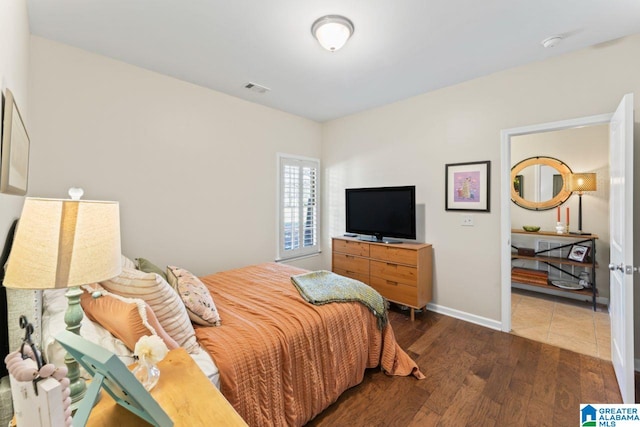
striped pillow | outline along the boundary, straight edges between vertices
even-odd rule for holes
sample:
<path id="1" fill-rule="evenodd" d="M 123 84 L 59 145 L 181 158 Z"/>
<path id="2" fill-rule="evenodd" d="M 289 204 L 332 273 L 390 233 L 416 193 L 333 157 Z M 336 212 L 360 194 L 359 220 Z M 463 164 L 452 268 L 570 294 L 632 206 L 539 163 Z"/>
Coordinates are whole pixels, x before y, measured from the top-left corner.
<path id="1" fill-rule="evenodd" d="M 180 346 L 185 348 L 190 353 L 197 352 L 199 347 L 195 336 L 195 332 L 191 323 L 185 307 L 179 296 L 164 279 L 154 273 L 147 273 L 124 267 L 122 273 L 118 276 L 100 283 L 104 288 L 113 293 L 128 298 L 139 298 L 145 301 L 151 308 L 164 329 Z"/>

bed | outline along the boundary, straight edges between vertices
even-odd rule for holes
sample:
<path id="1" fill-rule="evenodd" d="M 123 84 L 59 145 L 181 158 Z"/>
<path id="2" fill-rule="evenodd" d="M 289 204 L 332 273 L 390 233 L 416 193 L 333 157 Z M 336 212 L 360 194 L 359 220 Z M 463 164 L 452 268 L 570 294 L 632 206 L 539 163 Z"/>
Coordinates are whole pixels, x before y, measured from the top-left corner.
<path id="1" fill-rule="evenodd" d="M 423 378 L 417 366 L 396 342 L 391 325 L 380 328 L 377 319 L 366 306 L 356 302 L 350 302 L 313 305 L 303 300 L 291 281 L 291 276 L 306 272 L 301 269 L 282 264 L 268 263 L 206 275 L 200 279 L 213 299 L 222 322 L 214 326 L 193 325 L 193 339 L 181 340 L 180 345 L 188 348 L 195 361 L 250 426 L 300 426 L 312 419 L 335 401 L 345 390 L 362 382 L 366 369 L 379 367 L 387 374 Z M 52 338 L 63 326 L 63 312 L 66 305 L 62 290 L 45 291 L 42 336 L 43 348 L 51 361 L 59 361 L 63 355 Z M 98 323 L 85 318 L 81 335 L 115 352 L 127 362 L 131 361 L 131 350 Z M 168 303 L 154 300 L 144 289 L 140 294 L 156 312 L 161 323 L 173 334 L 176 321 L 165 313 Z M 158 274 L 135 272 L 128 259 L 123 257 L 123 275 L 147 274 L 148 281 L 165 286 L 166 282 Z M 111 283 L 102 282 L 106 289 L 117 291 Z M 133 287 L 124 279 L 124 290 L 128 291 Z M 162 288 L 166 295 L 175 293 Z"/>
<path id="2" fill-rule="evenodd" d="M 387 374 L 421 376 L 417 366 L 397 344 L 390 324 L 380 331 L 375 316 L 362 304 L 355 302 L 335 303 L 318 306 L 305 302 L 292 284 L 290 276 L 306 272 L 297 268 L 281 264 L 270 263 L 212 274 L 201 279 L 214 297 L 224 323 L 222 328 L 196 327 L 196 335 L 201 345 L 209 352 L 219 368 L 222 393 L 249 425 L 303 425 L 335 401 L 343 391 L 358 384 L 363 380 L 365 369 L 380 366 Z"/>

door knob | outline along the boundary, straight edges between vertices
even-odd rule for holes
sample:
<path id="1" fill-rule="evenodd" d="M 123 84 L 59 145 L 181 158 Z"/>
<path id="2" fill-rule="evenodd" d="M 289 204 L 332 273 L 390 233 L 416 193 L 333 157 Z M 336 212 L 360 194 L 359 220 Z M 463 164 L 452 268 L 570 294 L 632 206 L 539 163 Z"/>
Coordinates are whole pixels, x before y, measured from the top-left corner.
<path id="1" fill-rule="evenodd" d="M 610 271 L 624 271 L 624 267 L 623 264 L 618 265 L 610 264 L 609 263 L 608 267 Z"/>
<path id="2" fill-rule="evenodd" d="M 625 265 L 621 263 L 620 265 L 609 264 L 608 267 L 610 271 L 620 271 L 625 273 L 626 274 L 630 275 L 634 273 L 635 272 L 640 272 L 640 268 L 638 267 L 633 266 L 629 265 L 625 266 Z"/>

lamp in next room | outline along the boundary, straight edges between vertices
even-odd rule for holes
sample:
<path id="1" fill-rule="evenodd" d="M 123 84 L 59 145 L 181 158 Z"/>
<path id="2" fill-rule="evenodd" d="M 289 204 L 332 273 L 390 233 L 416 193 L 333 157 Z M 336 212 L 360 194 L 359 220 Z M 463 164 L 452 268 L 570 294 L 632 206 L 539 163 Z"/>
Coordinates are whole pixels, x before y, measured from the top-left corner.
<path id="1" fill-rule="evenodd" d="M 592 233 L 583 232 L 582 225 L 582 196 L 585 191 L 597 191 L 597 186 L 596 173 L 576 173 L 570 175 L 569 184 L 569 190 L 572 192 L 577 192 L 579 197 L 578 218 L 578 230 L 575 232 L 570 232 L 572 234 L 588 235 Z"/>
<path id="2" fill-rule="evenodd" d="M 66 329 L 79 335 L 83 313 L 79 302 L 82 291 L 78 286 L 110 279 L 121 273 L 121 250 L 119 212 L 118 202 L 90 201 L 80 201 L 78 196 L 76 200 L 70 200 L 35 198 L 26 198 L 14 239 L 4 279 L 4 286 L 10 288 L 33 289 L 48 289 L 67 288 L 68 308 L 65 314 Z M 68 353 L 64 358 L 67 366 L 73 407 L 84 395 L 87 386 L 81 378 L 78 364 Z"/>
<path id="3" fill-rule="evenodd" d="M 311 30 L 312 34 L 318 41 L 320 45 L 331 52 L 335 52 L 344 46 L 344 45 L 354 32 L 354 25 L 348 18 L 338 15 L 328 15 L 317 19 L 312 25 Z"/>

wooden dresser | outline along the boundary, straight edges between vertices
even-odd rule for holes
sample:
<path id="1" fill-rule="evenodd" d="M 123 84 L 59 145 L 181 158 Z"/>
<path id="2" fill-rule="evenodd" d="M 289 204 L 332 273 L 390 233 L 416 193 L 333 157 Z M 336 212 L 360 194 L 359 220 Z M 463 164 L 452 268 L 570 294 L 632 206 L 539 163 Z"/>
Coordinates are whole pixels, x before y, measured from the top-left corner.
<path id="1" fill-rule="evenodd" d="M 432 298 L 432 245 L 428 244 L 408 243 L 390 244 L 361 241 L 355 238 L 343 237 L 332 238 L 332 272 L 361 281 L 373 287 L 389 301 L 405 305 L 411 308 L 411 320 L 414 320 L 414 310 L 423 308 Z"/>

